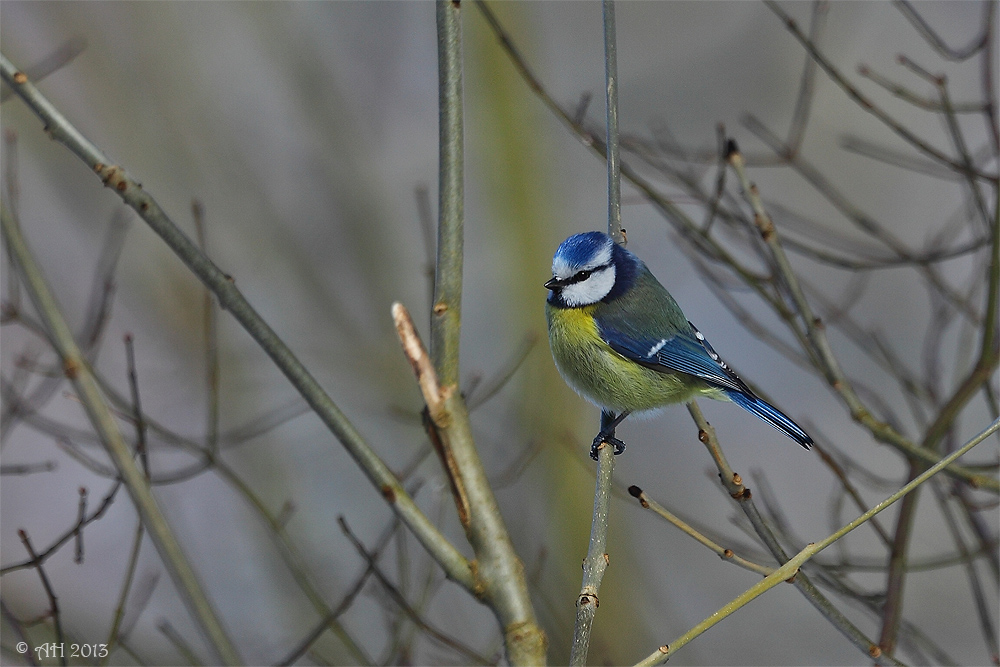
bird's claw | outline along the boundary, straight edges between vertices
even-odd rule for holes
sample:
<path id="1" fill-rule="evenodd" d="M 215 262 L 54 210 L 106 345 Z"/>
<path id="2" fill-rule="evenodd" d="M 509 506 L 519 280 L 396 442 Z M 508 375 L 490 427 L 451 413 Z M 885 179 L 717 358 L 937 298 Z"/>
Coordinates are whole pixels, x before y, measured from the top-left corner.
<path id="1" fill-rule="evenodd" d="M 593 460 L 597 461 L 599 456 L 598 451 L 602 444 L 608 444 L 614 446 L 614 455 L 620 455 L 625 451 L 626 445 L 623 441 L 611 435 L 607 435 L 600 432 L 593 442 L 590 455 Z"/>

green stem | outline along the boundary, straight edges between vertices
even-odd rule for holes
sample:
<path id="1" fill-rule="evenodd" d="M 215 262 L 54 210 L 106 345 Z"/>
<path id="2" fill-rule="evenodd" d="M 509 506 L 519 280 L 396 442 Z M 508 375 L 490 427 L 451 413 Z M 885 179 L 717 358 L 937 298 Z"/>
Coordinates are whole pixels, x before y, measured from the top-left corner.
<path id="1" fill-rule="evenodd" d="M 522 564 L 514 548 L 475 444 L 467 407 L 458 386 L 464 241 L 463 124 L 461 5 L 450 0 L 438 0 L 436 4 L 439 76 L 439 207 L 439 221 L 434 303 L 432 309 L 430 351 L 437 387 L 427 377 L 422 388 L 431 392 L 427 405 L 433 422 L 431 437 L 437 437 L 438 452 L 451 479 L 461 522 L 475 554 L 475 592 L 494 612 L 503 632 L 508 662 L 514 665 L 545 663 L 546 638 L 535 617 Z"/>
<path id="2" fill-rule="evenodd" d="M 457 385 L 459 378 L 459 351 L 463 268 L 464 220 L 464 151 L 462 85 L 462 49 L 460 4 L 439 0 L 436 5 L 438 38 L 439 100 L 439 209 L 438 246 L 431 325 L 430 354 L 441 386 Z"/>

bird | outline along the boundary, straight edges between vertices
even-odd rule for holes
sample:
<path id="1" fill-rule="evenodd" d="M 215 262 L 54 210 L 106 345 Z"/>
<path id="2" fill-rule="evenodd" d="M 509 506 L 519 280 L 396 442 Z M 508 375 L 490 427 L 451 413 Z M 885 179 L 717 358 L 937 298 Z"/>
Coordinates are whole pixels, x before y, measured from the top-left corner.
<path id="1" fill-rule="evenodd" d="M 549 290 L 545 306 L 551 352 L 558 371 L 570 387 L 601 409 L 601 430 L 594 440 L 590 456 L 596 460 L 602 443 L 613 445 L 615 455 L 623 452 L 626 444 L 615 436 L 615 428 L 631 413 L 642 413 L 701 397 L 733 402 L 779 430 L 808 450 L 814 440 L 790 418 L 755 394 L 710 345 L 707 339 L 686 317 L 677 302 L 637 256 L 600 231 L 573 234 L 559 245 L 552 260 L 552 276 L 543 286 Z"/>

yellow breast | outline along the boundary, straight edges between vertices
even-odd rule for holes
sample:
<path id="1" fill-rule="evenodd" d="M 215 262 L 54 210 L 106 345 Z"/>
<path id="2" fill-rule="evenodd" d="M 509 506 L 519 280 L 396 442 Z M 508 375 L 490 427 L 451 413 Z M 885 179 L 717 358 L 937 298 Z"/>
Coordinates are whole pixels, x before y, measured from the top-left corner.
<path id="1" fill-rule="evenodd" d="M 559 308 L 546 304 L 546 311 L 549 327 L 550 346 L 557 368 L 570 386 L 586 398 L 598 405 L 616 412 L 650 410 L 667 404 L 686 401 L 695 395 L 706 393 L 711 388 L 690 376 L 658 371 L 638 364 L 619 355 L 601 338 L 593 313 L 596 305 L 574 308 Z"/>

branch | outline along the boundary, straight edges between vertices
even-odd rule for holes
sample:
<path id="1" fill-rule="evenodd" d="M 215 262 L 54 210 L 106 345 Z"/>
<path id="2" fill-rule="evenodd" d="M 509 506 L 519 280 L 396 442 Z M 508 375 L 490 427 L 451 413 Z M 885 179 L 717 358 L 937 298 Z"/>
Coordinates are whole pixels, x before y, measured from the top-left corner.
<path id="1" fill-rule="evenodd" d="M 792 18 L 772 0 L 764 0 L 764 4 L 776 14 L 784 23 L 786 27 L 830 78 L 863 110 L 875 116 L 894 132 L 916 149 L 957 172 L 995 184 L 997 180 L 997 176 L 985 174 L 956 162 L 927 143 L 901 125 L 897 121 L 867 98 L 842 75 L 819 51 L 815 45 L 800 29 L 796 21 Z"/>
<path id="2" fill-rule="evenodd" d="M 404 614 L 432 639 L 444 646 L 448 647 L 463 655 L 467 659 L 477 664 L 485 665 L 494 664 L 491 660 L 477 653 L 472 649 L 454 638 L 449 636 L 423 619 L 419 613 L 414 609 L 395 585 L 391 583 L 376 562 L 376 556 L 367 550 L 356 535 L 352 532 L 343 516 L 338 516 L 338 522 L 342 531 L 365 561 L 368 568 L 379 582 L 392 600 Z"/>
<path id="3" fill-rule="evenodd" d="M 25 288 L 51 336 L 53 344 L 60 356 L 66 376 L 71 380 L 92 424 L 113 461 L 177 589 L 192 616 L 224 664 L 231 665 L 239 664 L 241 660 L 234 646 L 229 639 L 171 529 L 154 498 L 147 480 L 136 464 L 86 362 L 59 308 L 16 223 L 8 213 L 5 205 L 0 204 L 0 219 L 7 246 L 19 265 Z M 23 74 L 17 72 L 9 77 L 15 85 L 28 85 Z M 2 59 L 3 77 L 8 79 L 8 61 Z"/>
<path id="4" fill-rule="evenodd" d="M 686 405 L 699 430 L 698 438 L 708 449 L 719 471 L 720 481 L 747 517 L 758 536 L 779 563 L 788 562 L 788 556 L 771 530 L 764 521 L 753 500 L 750 490 L 743 485 L 742 478 L 730 466 L 720 446 L 713 427 L 706 420 L 695 401 Z M 883 655 L 880 648 L 873 642 L 820 592 L 804 573 L 798 573 L 792 582 L 813 606 L 838 630 L 863 652 L 880 664 L 887 662 L 896 665 L 901 664 L 890 656 Z"/>
<path id="5" fill-rule="evenodd" d="M 607 550 L 607 538 L 615 456 L 612 447 L 602 441 L 597 450 L 597 469 L 591 531 L 584 563 L 581 590 L 576 602 L 576 613 L 570 658 L 570 665 L 581 666 L 587 662 L 593 623 L 599 604 L 598 592 L 606 569 L 610 562 Z M 606 99 L 606 134 L 608 185 L 608 235 L 617 243 L 624 246 L 627 240 L 621 221 L 621 164 L 619 154 L 617 44 L 614 0 L 602 0 L 604 36 Z M 602 412 L 602 433 L 605 426 Z"/>
<path id="6" fill-rule="evenodd" d="M 733 563 L 743 568 L 766 577 L 773 572 L 774 568 L 758 564 L 735 554 L 733 550 L 720 545 L 687 523 L 658 503 L 647 496 L 645 492 L 637 486 L 633 485 L 628 490 L 631 495 L 636 498 L 642 507 L 650 510 L 717 554 L 722 559 Z"/>
<path id="7" fill-rule="evenodd" d="M 134 209 L 203 283 L 214 292 L 223 308 L 229 311 L 270 357 L 363 470 L 367 477 L 451 579 L 472 590 L 472 579 L 467 560 L 447 540 L 416 505 L 393 474 L 289 348 L 238 290 L 232 277 L 221 271 L 177 226 L 155 200 L 120 166 L 111 164 L 106 156 L 68 121 L 6 57 L 0 55 L 0 75 L 44 123 L 47 133 L 79 157 L 127 204 Z"/>
<path id="8" fill-rule="evenodd" d="M 636 665 L 653 665 L 662 664 L 680 648 L 769 589 L 794 577 L 797 582 L 802 576 L 799 570 L 802 565 L 818 553 L 916 489 L 934 475 L 943 470 L 950 463 L 966 453 L 1000 429 L 999 418 L 962 447 L 943 459 L 884 500 L 824 539 L 808 545 L 776 570 L 673 642 L 660 647 Z M 890 657 L 879 654 L 878 647 L 874 647 L 875 651 L 870 654 L 872 658 L 884 660 Z"/>
<path id="9" fill-rule="evenodd" d="M 621 222 L 621 163 L 619 155 L 618 86 L 616 27 L 614 0 L 602 0 L 604 32 L 606 94 L 606 136 L 608 171 L 608 233 L 616 243 L 624 246 L 627 241 Z"/>
<path id="10" fill-rule="evenodd" d="M 593 516 L 587 555 L 583 564 L 584 571 L 580 594 L 576 602 L 576 614 L 571 651 L 570 664 L 576 666 L 586 664 L 591 637 L 592 626 L 599 603 L 598 592 L 605 571 L 610 561 L 607 552 L 607 537 L 614 465 L 614 447 L 602 442 L 598 449 L 598 463 L 596 479 Z"/>
<path id="11" fill-rule="evenodd" d="M 431 324 L 430 350 L 436 373 L 444 385 L 457 385 L 459 374 L 459 345 L 460 339 L 464 228 L 464 161 L 461 16 L 459 4 L 439 0 L 436 5 L 438 44 L 439 106 L 439 216 L 437 256 Z"/>
<path id="12" fill-rule="evenodd" d="M 394 303 L 392 313 L 404 352 L 415 372 L 427 406 L 429 436 L 433 440 L 451 484 L 461 522 L 475 554 L 473 593 L 493 610 L 503 630 L 510 664 L 542 664 L 545 660 L 546 639 L 534 616 L 522 563 L 515 552 L 475 446 L 467 411 L 461 394 L 454 385 L 441 386 L 429 357 L 415 330 L 411 317 L 403 305 Z"/>
<path id="13" fill-rule="evenodd" d="M 901 451 L 928 464 L 933 464 L 940 460 L 940 455 L 930 447 L 913 443 L 890 425 L 876 419 L 863 403 L 843 371 L 829 343 L 824 322 L 815 315 L 786 256 L 773 222 L 764 207 L 757 188 L 747 177 L 743 157 L 735 143 L 731 141 L 727 151 L 729 161 L 737 175 L 744 193 L 754 212 L 754 222 L 762 238 L 770 249 L 779 275 L 791 295 L 795 309 L 806 329 L 807 338 L 826 380 L 844 402 L 852 418 L 867 428 L 876 439 L 894 446 Z M 987 489 L 995 493 L 1000 492 L 1000 481 L 987 475 L 982 475 L 958 466 L 949 469 L 948 473 L 961 478 L 978 488 Z M 962 406 L 970 394 L 959 392 L 954 400 Z M 978 370 L 980 374 L 996 365 L 996 360 L 992 358 L 992 364 Z M 970 383 L 981 377 L 975 374 Z"/>

